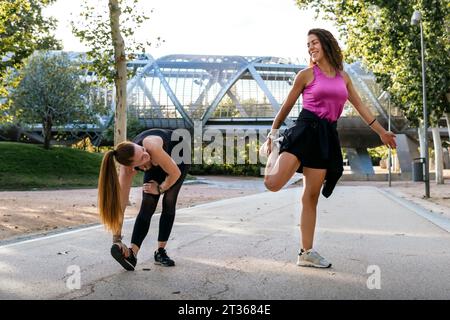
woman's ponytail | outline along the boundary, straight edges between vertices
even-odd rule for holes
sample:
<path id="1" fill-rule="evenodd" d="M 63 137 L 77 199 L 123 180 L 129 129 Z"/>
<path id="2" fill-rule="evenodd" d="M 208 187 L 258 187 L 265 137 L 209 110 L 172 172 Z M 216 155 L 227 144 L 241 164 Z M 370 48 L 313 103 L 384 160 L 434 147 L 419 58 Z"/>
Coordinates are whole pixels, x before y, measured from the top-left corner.
<path id="1" fill-rule="evenodd" d="M 106 152 L 103 158 L 100 170 L 98 185 L 98 205 L 101 222 L 110 230 L 115 234 L 121 232 L 121 230 L 123 219 L 122 209 L 120 193 L 120 186 L 114 158 L 115 151 L 109 150 L 111 151 Z"/>

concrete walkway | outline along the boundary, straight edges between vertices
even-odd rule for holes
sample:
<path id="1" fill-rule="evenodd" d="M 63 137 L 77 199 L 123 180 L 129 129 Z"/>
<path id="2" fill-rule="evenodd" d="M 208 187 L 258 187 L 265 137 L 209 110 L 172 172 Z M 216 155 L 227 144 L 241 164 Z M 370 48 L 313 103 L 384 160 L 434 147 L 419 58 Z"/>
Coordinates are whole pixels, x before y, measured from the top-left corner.
<path id="1" fill-rule="evenodd" d="M 427 219 L 426 213 L 400 202 L 373 187 L 337 187 L 330 199 L 320 198 L 318 222 L 315 244 L 318 251 L 334 264 L 332 269 L 301 268 L 295 265 L 299 239 L 300 188 L 285 189 L 277 193 L 266 192 L 250 196 L 219 201 L 178 211 L 167 252 L 176 262 L 176 268 L 166 268 L 154 265 L 152 255 L 156 243 L 158 214 L 152 221 L 151 229 L 144 243 L 135 272 L 126 272 L 109 255 L 110 235 L 98 226 L 10 244 L 0 247 L 0 299 L 293 299 L 450 299 L 450 233 Z M 124 227 L 125 242 L 129 243 L 134 220 L 127 220 Z M 79 269 L 81 288 L 76 290 Z"/>

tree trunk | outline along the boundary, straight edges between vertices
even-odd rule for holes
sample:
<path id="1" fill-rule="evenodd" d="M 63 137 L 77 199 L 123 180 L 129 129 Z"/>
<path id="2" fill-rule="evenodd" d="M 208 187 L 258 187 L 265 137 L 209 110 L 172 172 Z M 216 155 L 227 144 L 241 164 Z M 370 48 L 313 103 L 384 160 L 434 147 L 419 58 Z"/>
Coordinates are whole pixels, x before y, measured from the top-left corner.
<path id="1" fill-rule="evenodd" d="M 436 179 L 436 183 L 439 184 L 444 184 L 443 165 L 443 156 L 442 143 L 440 137 L 439 128 L 435 127 L 431 128 L 432 132 L 434 145 L 435 155 L 435 163 Z"/>
<path id="2" fill-rule="evenodd" d="M 44 119 L 43 123 L 44 143 L 44 149 L 50 149 L 50 144 L 52 136 L 51 137 L 52 122 L 52 118 L 49 116 L 48 116 Z"/>
<path id="3" fill-rule="evenodd" d="M 112 40 L 114 48 L 115 68 L 116 72 L 115 77 L 116 97 L 115 98 L 115 120 L 114 143 L 115 145 L 126 140 L 127 136 L 126 129 L 127 131 L 127 105 L 126 107 L 127 97 L 126 87 L 127 83 L 127 74 L 125 50 L 125 44 L 120 31 L 120 18 L 121 10 L 118 0 L 109 0 L 110 23 Z"/>

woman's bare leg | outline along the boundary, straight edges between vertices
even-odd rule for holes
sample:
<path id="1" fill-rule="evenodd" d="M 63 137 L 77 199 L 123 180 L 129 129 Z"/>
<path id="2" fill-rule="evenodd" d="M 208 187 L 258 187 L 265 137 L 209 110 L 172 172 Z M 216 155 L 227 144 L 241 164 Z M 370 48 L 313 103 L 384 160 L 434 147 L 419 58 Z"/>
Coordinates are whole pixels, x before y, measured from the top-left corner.
<path id="1" fill-rule="evenodd" d="M 294 174 L 299 167 L 300 163 L 299 159 L 294 155 L 288 152 L 284 152 L 280 155 L 274 152 L 272 152 L 269 157 L 266 168 L 264 179 L 264 183 L 267 189 L 274 192 L 279 191 L 289 180 Z"/>
<path id="2" fill-rule="evenodd" d="M 316 221 L 317 209 L 317 205 L 320 192 L 326 173 L 326 169 L 316 169 L 304 167 L 303 170 L 303 184 L 302 207 L 300 228 L 301 230 L 302 248 L 306 250 L 313 248 L 313 244 Z"/>

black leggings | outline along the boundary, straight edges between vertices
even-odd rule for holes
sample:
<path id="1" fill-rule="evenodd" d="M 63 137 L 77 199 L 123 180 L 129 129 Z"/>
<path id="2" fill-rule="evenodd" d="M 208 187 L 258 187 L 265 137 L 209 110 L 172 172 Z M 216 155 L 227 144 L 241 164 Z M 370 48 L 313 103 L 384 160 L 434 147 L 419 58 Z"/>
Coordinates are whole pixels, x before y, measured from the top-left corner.
<path id="1" fill-rule="evenodd" d="M 181 172 L 181 176 L 174 185 L 163 194 L 162 211 L 159 222 L 159 230 L 158 241 L 163 242 L 167 241 L 171 232 L 175 217 L 177 198 L 180 190 L 189 168 L 189 165 L 180 164 L 179 167 Z M 160 196 L 146 193 L 143 193 L 143 196 L 140 210 L 135 222 L 131 242 L 140 248 L 143 241 L 148 233 L 151 219 L 156 209 Z M 151 169 L 146 172 L 144 178 L 144 183 L 154 180 L 161 184 L 167 174 L 158 167 L 155 169 Z"/>

